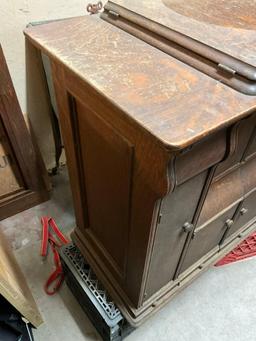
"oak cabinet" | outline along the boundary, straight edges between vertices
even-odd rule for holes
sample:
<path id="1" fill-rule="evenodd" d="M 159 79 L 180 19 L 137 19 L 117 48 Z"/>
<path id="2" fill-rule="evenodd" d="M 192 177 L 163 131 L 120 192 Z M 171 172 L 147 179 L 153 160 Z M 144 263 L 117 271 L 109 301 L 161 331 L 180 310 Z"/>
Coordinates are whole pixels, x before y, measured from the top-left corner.
<path id="1" fill-rule="evenodd" d="M 127 319 L 134 325 L 138 325 L 212 264 L 222 257 L 256 228 L 256 205 L 255 200 L 256 178 L 255 138 L 256 130 L 256 102 L 253 79 L 256 65 L 251 65 L 244 76 L 238 74 L 241 64 L 235 64 L 238 72 L 219 71 L 221 61 L 245 58 L 242 63 L 254 63 L 238 43 L 230 50 L 221 32 L 214 37 L 212 27 L 206 23 L 197 23 L 198 27 L 186 17 L 188 23 L 191 27 L 191 37 L 185 37 L 183 49 L 203 47 L 194 44 L 192 40 L 200 36 L 198 29 L 209 29 L 209 40 L 202 43 L 209 44 L 212 36 L 213 48 L 220 45 L 220 51 L 209 60 L 204 53 L 196 60 L 191 51 L 189 60 L 183 59 L 174 42 L 177 37 L 171 26 L 177 31 L 179 23 L 169 4 L 167 14 L 156 18 L 158 12 L 151 12 L 145 1 L 140 8 L 138 2 L 130 0 L 125 4 L 120 0 L 107 3 L 103 15 L 69 19 L 26 29 L 25 34 L 31 48 L 39 49 L 50 58 L 54 83 L 71 182 L 77 222 L 72 237 L 87 259 Z M 237 34 L 236 30 L 223 24 L 222 28 L 230 37 Z M 164 5 L 153 1 L 152 6 L 159 6 L 161 13 Z M 216 65 L 215 57 L 222 58 Z M 250 44 L 251 51 L 255 49 L 255 45 Z"/>

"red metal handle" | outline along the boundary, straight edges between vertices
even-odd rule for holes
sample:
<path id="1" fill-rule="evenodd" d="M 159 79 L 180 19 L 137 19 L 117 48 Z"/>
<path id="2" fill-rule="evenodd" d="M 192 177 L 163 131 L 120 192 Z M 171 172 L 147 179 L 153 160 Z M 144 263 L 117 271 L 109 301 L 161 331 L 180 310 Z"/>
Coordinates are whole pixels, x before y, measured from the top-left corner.
<path id="1" fill-rule="evenodd" d="M 45 293 L 49 295 L 54 295 L 59 289 L 64 279 L 64 275 L 60 258 L 58 248 L 70 242 L 61 232 L 53 218 L 49 217 L 41 217 L 42 229 L 42 235 L 41 252 L 41 256 L 46 257 L 48 249 L 48 245 L 49 243 L 54 257 L 55 269 L 50 275 L 44 286 Z M 60 243 L 57 242 L 51 231 L 52 230 L 60 241 Z M 53 285 L 52 289 L 49 288 Z"/>

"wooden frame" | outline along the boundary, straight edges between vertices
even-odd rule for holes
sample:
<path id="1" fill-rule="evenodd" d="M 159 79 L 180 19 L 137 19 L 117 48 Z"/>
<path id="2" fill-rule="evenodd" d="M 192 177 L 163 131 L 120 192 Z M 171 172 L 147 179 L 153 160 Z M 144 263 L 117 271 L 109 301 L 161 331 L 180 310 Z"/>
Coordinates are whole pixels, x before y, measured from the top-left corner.
<path id="1" fill-rule="evenodd" d="M 13 85 L 4 56 L 1 46 L 0 47 L 0 122 L 1 132 L 4 136 L 8 145 L 8 154 L 12 161 L 12 166 L 19 188 L 13 192 L 0 196 L 0 220 L 40 203 L 49 199 L 49 193 L 50 185 L 47 173 L 40 155 L 28 131 Z"/>

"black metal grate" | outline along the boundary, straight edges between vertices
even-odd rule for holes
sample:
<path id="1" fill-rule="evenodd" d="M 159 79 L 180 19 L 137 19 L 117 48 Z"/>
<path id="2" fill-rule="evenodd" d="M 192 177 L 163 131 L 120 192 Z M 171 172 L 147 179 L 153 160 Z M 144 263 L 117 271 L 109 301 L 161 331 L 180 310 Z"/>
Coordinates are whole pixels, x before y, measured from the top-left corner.
<path id="1" fill-rule="evenodd" d="M 100 305 L 104 310 L 109 318 L 112 320 L 118 317 L 121 317 L 121 313 L 107 293 L 103 286 L 97 278 L 90 266 L 86 261 L 83 256 L 79 250 L 75 245 L 71 243 L 63 247 L 62 252 L 69 260 L 73 264 L 75 269 L 87 286 Z"/>

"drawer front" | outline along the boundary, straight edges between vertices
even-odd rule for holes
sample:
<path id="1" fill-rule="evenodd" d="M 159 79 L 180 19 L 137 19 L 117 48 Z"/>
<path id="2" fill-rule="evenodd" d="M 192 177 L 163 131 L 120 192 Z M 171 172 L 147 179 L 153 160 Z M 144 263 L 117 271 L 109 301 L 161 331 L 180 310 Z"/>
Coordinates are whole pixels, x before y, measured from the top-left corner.
<path id="1" fill-rule="evenodd" d="M 227 130 L 221 130 L 202 141 L 192 146 L 190 150 L 185 151 L 178 155 L 175 164 L 175 171 L 177 179 L 176 178 L 177 184 L 180 184 L 195 176 L 200 173 L 221 161 L 225 157 L 226 151 L 227 145 L 226 147 L 227 134 Z"/>
<path id="2" fill-rule="evenodd" d="M 228 169 L 232 168 L 240 164 L 248 150 L 248 154 L 252 153 L 255 146 L 252 145 L 252 150 L 249 151 L 248 148 L 254 134 L 256 125 L 256 114 L 252 115 L 247 118 L 242 120 L 233 126 L 230 133 L 229 144 L 229 154 L 225 161 L 221 162 L 216 171 L 216 176 L 220 175 L 221 173 L 225 173 Z"/>
<path id="3" fill-rule="evenodd" d="M 182 273 L 212 250 L 219 246 L 227 227 L 232 219 L 237 208 L 238 204 L 228 209 L 217 218 L 207 224 L 200 226 L 196 229 L 192 240 L 191 241 L 182 265 L 180 273 Z"/>
<path id="4" fill-rule="evenodd" d="M 256 158 L 253 158 L 240 165 L 240 167 L 236 169 L 224 176 L 214 181 L 211 185 L 204 204 L 198 222 L 198 226 L 204 225 L 209 220 L 210 220 L 220 212 L 224 211 L 228 207 L 232 206 L 235 202 L 242 201 L 247 194 L 253 191 L 254 188 L 256 188 Z"/>
<path id="5" fill-rule="evenodd" d="M 225 211 L 229 207 L 231 207 L 234 203 L 242 200 L 244 196 L 244 185 L 241 176 L 241 169 L 239 168 L 223 177 L 218 180 L 213 182 L 211 185 L 202 209 L 197 225 L 200 226 L 204 225 L 215 217 L 221 212 Z"/>
<path id="6" fill-rule="evenodd" d="M 236 236 L 236 232 L 239 230 L 249 222 L 256 218 L 256 188 L 255 191 L 248 196 L 242 203 L 239 207 L 238 211 L 233 220 L 234 222 L 228 229 L 226 233 L 224 243 L 230 236 L 234 235 L 235 238 Z"/>
<path id="7" fill-rule="evenodd" d="M 256 155 L 256 128 L 255 128 L 252 136 L 251 137 L 250 141 L 245 154 L 245 159 L 249 159 L 251 157 L 255 157 Z"/>

